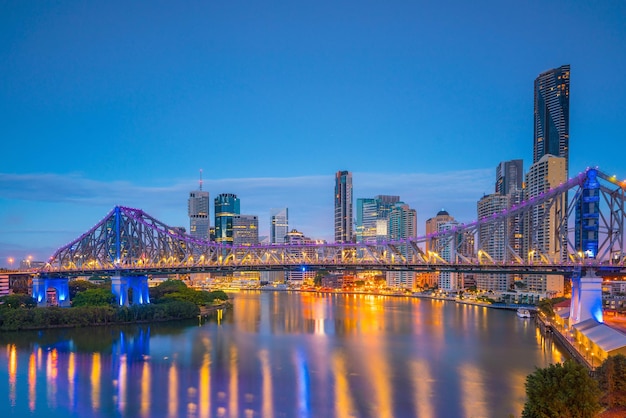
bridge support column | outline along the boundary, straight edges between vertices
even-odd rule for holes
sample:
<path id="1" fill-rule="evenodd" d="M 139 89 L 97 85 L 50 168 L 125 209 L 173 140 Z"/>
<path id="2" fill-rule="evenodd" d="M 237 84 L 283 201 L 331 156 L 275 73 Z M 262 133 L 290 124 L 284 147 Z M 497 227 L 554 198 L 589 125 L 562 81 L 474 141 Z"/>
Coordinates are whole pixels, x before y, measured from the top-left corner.
<path id="1" fill-rule="evenodd" d="M 53 288 L 56 292 L 56 305 L 63 307 L 70 307 L 69 290 L 69 285 L 68 287 L 69 278 L 59 278 L 35 277 L 33 279 L 32 292 L 32 296 L 36 301 L 38 306 L 48 306 L 50 303 L 47 296 L 48 289 Z"/>
<path id="2" fill-rule="evenodd" d="M 150 303 L 148 288 L 148 276 L 134 276 L 129 278 L 129 285 L 133 290 L 133 297 L 132 304 L 145 304 Z"/>
<path id="3" fill-rule="evenodd" d="M 112 276 L 112 291 L 116 298 L 118 305 L 123 306 L 129 306 L 129 300 L 128 293 L 129 289 L 133 289 L 132 304 L 143 304 L 150 303 L 148 289 L 148 276 Z"/>
<path id="4" fill-rule="evenodd" d="M 603 322 L 602 299 L 602 279 L 596 275 L 592 269 L 588 269 L 586 275 L 578 279 L 574 278 L 572 288 L 572 301 L 570 309 L 570 314 L 569 323 L 570 327 L 576 324 L 592 318 L 599 322 Z"/>
<path id="5" fill-rule="evenodd" d="M 120 276 L 111 276 L 112 284 L 112 292 L 116 297 L 116 301 L 119 306 L 128 306 L 129 303 L 128 298 L 128 277 Z"/>

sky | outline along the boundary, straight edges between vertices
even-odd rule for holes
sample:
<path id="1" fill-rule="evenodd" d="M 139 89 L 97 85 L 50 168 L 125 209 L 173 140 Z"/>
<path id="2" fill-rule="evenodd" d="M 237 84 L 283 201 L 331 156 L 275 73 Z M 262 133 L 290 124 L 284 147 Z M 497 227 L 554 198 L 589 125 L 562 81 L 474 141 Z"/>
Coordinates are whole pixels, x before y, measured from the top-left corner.
<path id="1" fill-rule="evenodd" d="M 190 191 L 198 189 L 200 169 L 211 200 L 220 193 L 236 193 L 241 200 L 241 213 L 259 215 L 260 235 L 269 235 L 269 208 L 289 207 L 289 226 L 312 238 L 333 240 L 334 174 L 341 169 L 353 172 L 353 199 L 394 193 L 418 212 L 418 234 L 424 234 L 424 222 L 443 208 L 462 223 L 476 219 L 476 201 L 493 191 L 498 162 L 521 158 L 526 171 L 532 162 L 534 78 L 546 70 L 570 63 L 570 174 L 575 174 L 592 165 L 621 178 L 626 177 L 624 153 L 626 137 L 626 2 L 615 0 L 596 2 L 568 0 L 478 1 L 240 1 L 0 1 L 0 266 L 8 266 L 8 258 L 46 260 L 53 252 L 91 228 L 116 205 L 138 208 L 171 226 L 188 226 L 187 201 Z"/>

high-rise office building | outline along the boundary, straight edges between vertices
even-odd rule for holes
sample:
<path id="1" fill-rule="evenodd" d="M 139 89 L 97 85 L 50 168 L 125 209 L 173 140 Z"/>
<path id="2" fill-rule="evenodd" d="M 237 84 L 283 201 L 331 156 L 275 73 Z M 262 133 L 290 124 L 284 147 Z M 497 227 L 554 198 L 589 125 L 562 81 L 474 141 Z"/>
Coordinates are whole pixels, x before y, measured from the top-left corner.
<path id="1" fill-rule="evenodd" d="M 503 162 L 501 162 L 496 168 L 496 178 L 495 193 L 503 195 L 507 195 L 515 190 L 521 190 L 523 186 L 523 160 L 519 159 Z"/>
<path id="2" fill-rule="evenodd" d="M 214 200 L 215 224 L 215 241 L 219 243 L 229 244 L 233 244 L 233 217 L 240 214 L 240 202 L 235 194 L 228 193 L 224 193 L 217 196 Z"/>
<path id="3" fill-rule="evenodd" d="M 352 242 L 353 207 L 352 198 L 352 174 L 348 171 L 338 171 L 335 178 L 334 213 L 334 220 L 335 242 L 341 243 L 346 242 Z"/>
<path id="4" fill-rule="evenodd" d="M 411 209 L 408 205 L 402 202 L 397 202 L 391 208 L 389 214 L 387 239 L 390 241 L 397 241 L 417 237 L 417 215 L 415 209 Z M 386 273 L 387 286 L 408 289 L 412 289 L 415 285 L 415 273 L 408 271 L 390 271 Z M 401 251 L 404 257 L 410 256 L 406 251 L 406 247 L 402 247 Z"/>
<path id="5" fill-rule="evenodd" d="M 188 200 L 188 214 L 190 221 L 190 235 L 197 239 L 210 240 L 209 228 L 210 230 L 209 205 L 210 207 L 209 192 L 203 191 L 202 188 L 202 178 L 200 178 L 199 186 L 199 190 L 190 192 Z"/>
<path id="6" fill-rule="evenodd" d="M 570 65 L 565 65 L 543 72 L 535 79 L 534 86 L 534 132 L 533 163 L 539 162 L 543 156 L 550 154 L 565 159 L 565 170 L 567 179 L 569 167 L 569 102 L 570 80 Z"/>
<path id="7" fill-rule="evenodd" d="M 238 246 L 247 246 L 258 245 L 259 241 L 258 226 L 258 217 L 254 215 L 234 215 L 232 220 L 233 236 L 233 245 Z"/>
<path id="8" fill-rule="evenodd" d="M 555 262 L 562 262 L 566 257 L 566 237 L 556 231 L 558 223 L 565 212 L 567 203 L 565 195 L 554 199 L 551 205 L 545 204 L 534 206 L 524 221 L 524 254 L 530 262 L 545 259 Z M 566 181 L 567 166 L 566 159 L 547 154 L 531 166 L 526 176 L 526 193 L 527 199 L 532 199 L 558 186 Z M 546 293 L 552 296 L 562 294 L 564 287 L 563 276 L 549 275 L 528 275 L 524 278 L 528 290 L 541 293 Z"/>
<path id="9" fill-rule="evenodd" d="M 270 244 L 280 244 L 284 243 L 284 239 L 288 232 L 288 208 L 281 208 L 277 209 L 270 209 Z"/>
<path id="10" fill-rule="evenodd" d="M 357 199 L 356 221 L 356 241 L 362 243 L 373 243 L 388 239 L 388 227 L 389 215 L 394 205 L 400 201 L 399 196 L 378 195 L 374 198 L 361 198 Z"/>

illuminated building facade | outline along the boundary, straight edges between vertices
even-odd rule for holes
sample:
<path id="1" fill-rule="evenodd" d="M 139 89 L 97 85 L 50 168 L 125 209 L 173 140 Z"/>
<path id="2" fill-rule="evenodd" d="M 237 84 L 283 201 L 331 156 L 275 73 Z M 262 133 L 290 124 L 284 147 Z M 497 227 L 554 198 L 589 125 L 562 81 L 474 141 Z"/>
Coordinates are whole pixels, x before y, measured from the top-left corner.
<path id="1" fill-rule="evenodd" d="M 298 271 L 291 271 L 286 274 L 286 277 L 289 282 L 297 286 L 307 282 L 312 282 L 315 276 L 315 272 L 307 270 L 307 266 L 302 266 Z M 288 233 L 285 237 L 284 243 L 288 245 L 300 246 L 307 244 L 314 244 L 315 241 L 307 237 L 301 232 L 294 229 Z M 314 250 L 309 250 L 312 252 L 308 255 L 312 258 L 314 257 Z M 302 254 L 294 253 L 294 256 L 298 257 Z M 292 251 L 303 251 L 300 249 L 295 249 Z"/>
<path id="2" fill-rule="evenodd" d="M 219 243 L 229 244 L 233 244 L 233 217 L 240 214 L 240 202 L 235 194 L 225 193 L 217 196 L 214 201 L 215 219 L 215 241 Z"/>
<path id="3" fill-rule="evenodd" d="M 558 262 L 564 260 L 566 256 L 566 242 L 562 242 L 554 232 L 557 223 L 560 218 L 560 213 L 566 210 L 566 196 L 562 195 L 550 208 L 546 205 L 535 205 L 524 220 L 524 254 L 529 262 L 538 261 L 543 257 L 554 262 Z M 565 182 L 567 173 L 566 159 L 548 154 L 542 157 L 538 162 L 533 164 L 526 175 L 526 193 L 527 199 L 532 199 Z M 547 293 L 554 295 L 562 294 L 564 285 L 563 276 L 549 275 L 527 275 L 523 278 L 526 283 L 527 290 L 540 293 Z"/>
<path id="4" fill-rule="evenodd" d="M 210 228 L 209 207 L 209 192 L 200 190 L 190 192 L 188 202 L 188 214 L 190 222 L 190 235 L 197 239 L 209 240 L 210 236 L 209 232 Z"/>
<path id="5" fill-rule="evenodd" d="M 480 225 L 478 233 L 478 252 L 479 260 L 484 257 L 489 257 L 492 261 L 500 262 L 505 261 L 507 252 L 508 238 L 507 223 L 503 222 Z M 477 204 L 477 211 L 478 219 L 482 219 L 503 211 L 508 208 L 509 204 L 508 195 L 496 194 L 484 195 Z M 486 274 L 482 273 L 476 275 L 476 285 L 478 290 L 489 291 L 506 291 L 510 289 L 512 277 L 508 274 L 503 273 L 499 274 Z"/>
<path id="6" fill-rule="evenodd" d="M 400 201 L 399 196 L 378 195 L 374 198 L 361 198 L 357 199 L 356 228 L 356 241 L 360 243 L 375 243 L 387 239 L 389 234 L 388 224 L 389 220 L 389 215 L 394 205 Z"/>
<path id="7" fill-rule="evenodd" d="M 254 215 L 234 215 L 232 220 L 233 236 L 233 244 L 236 246 L 247 246 L 258 245 L 259 241 L 258 226 L 258 217 Z"/>
<path id="8" fill-rule="evenodd" d="M 270 209 L 270 244 L 282 244 L 288 232 L 288 208 L 282 208 L 278 209 Z"/>
<path id="9" fill-rule="evenodd" d="M 537 163 L 546 155 L 553 155 L 565 159 L 565 167 L 566 179 L 568 172 L 569 150 L 569 102 L 570 80 L 570 65 L 564 65 L 542 73 L 535 79 L 534 86 L 534 133 L 533 164 Z"/>
<path id="10" fill-rule="evenodd" d="M 415 209 L 411 209 L 408 205 L 402 202 L 398 202 L 394 204 L 389 213 L 388 228 L 388 234 L 387 239 L 390 241 L 396 241 L 413 238 L 417 238 L 417 215 Z M 409 289 L 413 289 L 415 285 L 415 273 L 407 271 L 390 271 L 386 273 L 387 285 L 391 287 Z M 409 254 L 402 254 L 406 257 Z"/>
<path id="11" fill-rule="evenodd" d="M 339 243 L 352 242 L 353 229 L 352 231 L 353 215 L 352 184 L 352 173 L 348 171 L 337 171 L 335 179 L 334 210 L 334 222 L 335 242 Z"/>
<path id="12" fill-rule="evenodd" d="M 436 216 L 426 220 L 425 227 L 425 234 L 428 235 L 436 233 L 439 231 L 440 226 L 446 223 L 454 221 L 454 218 L 446 211 L 443 209 L 438 212 Z M 420 276 L 420 280 L 422 287 L 431 287 L 438 286 L 439 284 L 440 273 L 422 273 Z M 439 243 L 437 239 L 430 239 L 425 242 L 425 251 L 427 255 L 430 252 L 439 254 L 441 250 Z"/>

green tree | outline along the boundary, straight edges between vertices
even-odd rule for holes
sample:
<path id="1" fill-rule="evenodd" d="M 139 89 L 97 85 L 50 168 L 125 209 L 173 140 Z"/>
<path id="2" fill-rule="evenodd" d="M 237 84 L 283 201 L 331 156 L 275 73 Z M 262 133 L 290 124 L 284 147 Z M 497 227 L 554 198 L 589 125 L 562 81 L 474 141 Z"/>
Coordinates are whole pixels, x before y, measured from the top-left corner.
<path id="1" fill-rule="evenodd" d="M 80 280 L 71 280 L 68 284 L 70 300 L 73 300 L 77 294 L 86 290 L 98 288 L 99 286 L 86 280 L 78 279 Z"/>
<path id="2" fill-rule="evenodd" d="M 88 289 L 77 294 L 72 303 L 72 307 L 91 306 L 107 306 L 112 305 L 115 301 L 115 297 L 110 290 L 99 288 L 94 289 Z"/>
<path id="3" fill-rule="evenodd" d="M 29 295 L 19 294 L 13 294 L 1 297 L 0 298 L 0 307 L 13 308 L 11 309 L 22 308 L 31 308 L 36 306 L 37 304 L 36 300 Z"/>
<path id="4" fill-rule="evenodd" d="M 328 273 L 328 271 L 326 270 L 319 270 L 317 271 L 316 271 L 314 279 L 314 286 L 319 287 L 323 286 L 322 285 L 322 280 Z"/>
<path id="5" fill-rule="evenodd" d="M 152 301 L 157 302 L 166 295 L 170 293 L 181 292 L 188 288 L 186 284 L 180 280 L 169 279 L 154 287 L 149 289 L 150 299 Z"/>
<path id="6" fill-rule="evenodd" d="M 618 406 L 626 406 L 626 356 L 619 354 L 617 355 L 608 357 L 597 370 L 597 377 L 600 388 L 603 392 L 602 403 L 611 408 Z"/>
<path id="7" fill-rule="evenodd" d="M 554 364 L 542 369 L 538 369 L 526 378 L 526 391 L 527 399 L 522 414 L 522 418 L 559 418 L 563 417 L 574 418 L 592 418 L 601 410 L 600 399 L 601 393 L 596 381 L 590 377 L 586 368 L 573 360 L 568 360 L 561 364 Z"/>

